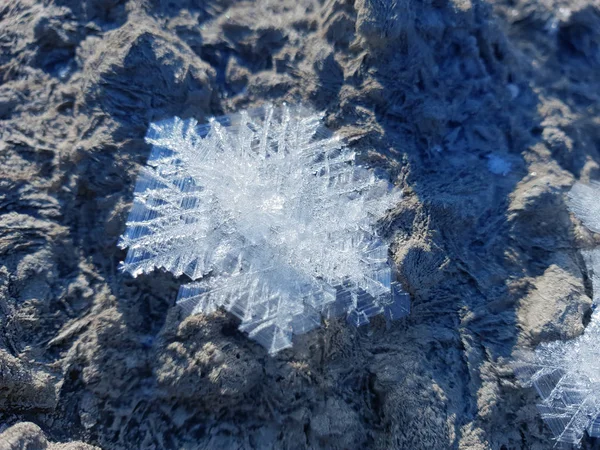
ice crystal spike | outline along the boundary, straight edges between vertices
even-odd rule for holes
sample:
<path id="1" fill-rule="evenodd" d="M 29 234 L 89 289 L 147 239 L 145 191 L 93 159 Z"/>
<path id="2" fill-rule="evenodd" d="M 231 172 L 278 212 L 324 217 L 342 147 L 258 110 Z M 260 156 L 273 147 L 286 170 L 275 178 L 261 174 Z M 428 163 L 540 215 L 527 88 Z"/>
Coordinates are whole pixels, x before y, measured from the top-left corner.
<path id="1" fill-rule="evenodd" d="M 600 193 L 600 182 L 593 182 L 588 185 L 581 183 L 576 183 L 569 193 L 569 206 L 571 210 L 583 223 L 587 228 L 596 233 L 600 232 L 600 203 L 598 196 Z"/>
<path id="2" fill-rule="evenodd" d="M 300 106 L 266 107 L 210 120 L 208 124 L 198 125 L 196 121 L 176 118 L 151 125 L 145 140 L 153 146 L 147 167 L 142 170 L 136 186 L 133 205 L 120 246 L 129 250 L 121 268 L 135 276 L 161 267 L 177 276 L 185 274 L 195 281 L 180 288 L 177 302 L 188 313 L 210 313 L 222 307 L 240 319 L 240 328 L 273 353 L 292 345 L 292 335 L 305 333 L 319 326 L 322 318 L 345 314 L 349 322 L 360 326 L 382 312 L 388 320 L 408 314 L 408 297 L 392 279 L 387 243 L 377 234 L 377 223 L 401 198 L 398 190 L 355 162 L 355 154 L 322 125 L 322 116 Z"/>
<path id="3" fill-rule="evenodd" d="M 521 359 L 515 367 L 515 373 L 525 384 L 534 386 L 542 400 L 538 407 L 542 417 L 553 433 L 559 445 L 568 446 L 579 444 L 586 431 L 591 437 L 600 437 L 600 314 L 598 307 L 600 292 L 600 248 L 583 252 L 593 289 L 593 311 L 590 322 L 581 336 L 569 341 L 558 341 L 540 344 L 534 353 L 522 355 Z M 585 226 L 593 231 L 600 232 L 600 184 L 596 183 L 589 185 L 578 183 L 573 186 L 569 194 L 569 207 Z"/>

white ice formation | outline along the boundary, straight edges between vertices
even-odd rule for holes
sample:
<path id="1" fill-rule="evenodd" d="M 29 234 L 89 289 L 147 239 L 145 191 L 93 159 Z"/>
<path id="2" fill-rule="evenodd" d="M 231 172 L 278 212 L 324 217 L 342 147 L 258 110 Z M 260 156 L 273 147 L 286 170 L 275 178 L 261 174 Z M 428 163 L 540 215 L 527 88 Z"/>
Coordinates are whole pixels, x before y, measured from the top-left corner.
<path id="1" fill-rule="evenodd" d="M 557 341 L 540 344 L 533 354 L 523 355 L 521 360 L 515 367 L 515 374 L 527 385 L 533 385 L 542 399 L 538 406 L 541 416 L 551 430 L 557 441 L 557 445 L 567 448 L 579 444 L 586 431 L 590 437 L 600 437 L 600 313 L 597 308 L 600 301 L 600 247 L 583 253 L 593 290 L 593 310 L 590 321 L 581 336 L 568 341 Z M 573 186 L 569 194 L 569 207 L 588 229 L 600 233 L 600 184 L 596 183 L 589 185 L 578 183 Z"/>
<path id="2" fill-rule="evenodd" d="M 355 153 L 322 126 L 322 115 L 301 106 L 267 107 L 209 120 L 208 124 L 200 125 L 194 120 L 171 119 L 151 125 L 145 140 L 153 146 L 147 166 L 141 172 L 136 186 L 133 205 L 119 246 L 130 248 L 121 268 L 135 276 L 161 267 L 177 276 L 185 274 L 194 281 L 179 288 L 178 303 L 188 313 L 210 313 L 221 307 L 241 319 L 240 329 L 273 353 L 292 345 L 292 335 L 305 333 L 319 326 L 322 319 L 345 314 L 349 322 L 360 326 L 377 314 L 384 313 L 388 320 L 408 314 L 409 298 L 394 280 L 388 256 L 388 244 L 377 233 L 377 224 L 401 198 L 398 190 L 355 162 Z"/>

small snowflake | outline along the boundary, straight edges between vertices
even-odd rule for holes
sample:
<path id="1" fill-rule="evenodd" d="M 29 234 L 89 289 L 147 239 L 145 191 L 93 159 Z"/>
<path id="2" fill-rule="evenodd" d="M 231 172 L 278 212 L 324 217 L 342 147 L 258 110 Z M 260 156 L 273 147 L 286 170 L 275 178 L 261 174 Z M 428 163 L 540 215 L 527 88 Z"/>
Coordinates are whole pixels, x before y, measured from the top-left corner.
<path id="1" fill-rule="evenodd" d="M 189 313 L 211 313 L 222 306 L 241 320 L 240 329 L 274 353 L 291 345 L 292 335 L 304 333 L 319 326 L 321 318 L 344 314 L 356 325 L 366 324 L 371 316 L 384 312 L 388 318 L 397 318 L 408 313 L 408 298 L 392 280 L 387 244 L 378 236 L 376 224 L 401 198 L 398 190 L 355 162 L 355 154 L 322 126 L 322 116 L 302 107 L 268 107 L 210 120 L 208 124 L 199 126 L 196 121 L 176 118 L 151 125 L 147 138 L 153 150 L 136 186 L 134 202 L 120 246 L 130 248 L 121 268 L 135 276 L 161 267 L 177 276 L 184 274 L 197 281 L 181 287 L 177 302 Z"/>
<path id="2" fill-rule="evenodd" d="M 535 352 L 521 354 L 515 366 L 515 374 L 527 385 L 534 386 L 543 401 L 537 407 L 543 419 L 549 427 L 558 442 L 568 444 L 568 448 L 572 448 L 570 444 L 579 444 L 586 432 L 593 437 L 600 437 L 600 313 L 597 307 L 600 302 L 600 248 L 582 252 L 586 264 L 594 295 L 591 319 L 581 336 L 568 341 L 558 341 L 543 343 L 536 348 Z M 576 183 L 569 193 L 569 208 L 586 227 L 595 232 L 600 232 L 600 184 L 594 183 L 587 185 Z"/>

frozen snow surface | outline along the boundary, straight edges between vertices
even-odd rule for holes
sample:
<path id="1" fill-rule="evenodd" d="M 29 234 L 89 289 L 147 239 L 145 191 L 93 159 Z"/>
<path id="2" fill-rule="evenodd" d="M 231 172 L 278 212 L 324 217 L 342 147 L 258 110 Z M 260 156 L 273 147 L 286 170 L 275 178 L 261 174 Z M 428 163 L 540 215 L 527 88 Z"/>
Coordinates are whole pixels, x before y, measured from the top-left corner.
<path id="1" fill-rule="evenodd" d="M 200 125 L 194 120 L 171 119 L 151 125 L 146 139 L 153 147 L 147 166 L 141 172 L 136 186 L 133 206 L 120 245 L 130 249 L 121 268 L 135 276 L 161 267 L 177 276 L 185 274 L 195 281 L 180 288 L 177 302 L 188 313 L 210 313 L 222 307 L 241 319 L 240 329 L 273 353 L 292 345 L 292 335 L 305 333 L 319 326 L 322 318 L 345 315 L 348 321 L 358 326 L 369 322 L 370 317 L 382 313 L 390 320 L 405 316 L 409 310 L 409 297 L 394 280 L 388 253 L 388 244 L 377 232 L 379 223 L 400 200 L 400 191 L 355 162 L 355 153 L 322 125 L 322 117 L 303 106 L 266 107 L 210 120 L 208 124 Z"/>
<path id="2" fill-rule="evenodd" d="M 542 344 L 536 349 L 534 354 L 526 355 L 516 368 L 516 375 L 527 384 L 533 385 L 542 399 L 538 407 L 542 417 L 553 433 L 558 444 L 570 448 L 570 444 L 579 444 L 585 432 L 594 437 L 600 437 L 600 313 L 597 308 L 600 300 L 600 247 L 589 251 L 583 252 L 594 292 L 593 311 L 590 322 L 581 336 L 569 341 L 558 341 Z M 596 183 L 588 185 L 576 183 L 569 193 L 569 208 L 591 231 L 600 231 L 600 184 Z"/>

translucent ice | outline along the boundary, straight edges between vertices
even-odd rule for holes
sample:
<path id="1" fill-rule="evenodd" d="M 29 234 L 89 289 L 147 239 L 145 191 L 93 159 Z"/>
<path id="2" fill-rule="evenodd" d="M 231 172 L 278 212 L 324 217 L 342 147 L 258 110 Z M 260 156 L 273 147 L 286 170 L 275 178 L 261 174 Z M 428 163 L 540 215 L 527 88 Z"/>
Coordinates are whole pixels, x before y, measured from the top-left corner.
<path id="1" fill-rule="evenodd" d="M 488 157 L 488 164 L 487 162 L 488 170 L 493 174 L 505 176 L 509 174 L 513 165 L 500 156 L 493 154 L 491 154 L 486 157 Z"/>
<path id="2" fill-rule="evenodd" d="M 121 268 L 135 275 L 162 268 L 176 275 L 186 274 L 195 281 L 180 288 L 177 302 L 188 313 L 209 313 L 223 307 L 241 320 L 240 328 L 273 353 L 292 345 L 292 335 L 305 333 L 319 326 L 322 318 L 345 314 L 349 322 L 360 325 L 368 322 L 371 316 L 382 313 L 390 320 L 409 313 L 408 297 L 394 281 L 388 257 L 388 244 L 377 234 L 377 223 L 400 199 L 400 191 L 355 162 L 355 154 L 322 126 L 322 116 L 302 107 L 268 107 L 214 119 L 202 126 L 195 121 L 176 118 L 151 125 L 146 139 L 153 147 L 147 166 L 142 171 L 136 186 L 133 206 L 120 245 L 130 249 Z"/>
<path id="3" fill-rule="evenodd" d="M 534 353 L 524 354 L 515 369 L 516 375 L 527 384 L 534 386 L 543 401 L 537 406 L 542 416 L 559 443 L 578 444 L 586 431 L 591 437 L 600 437 L 600 313 L 597 309 L 600 295 L 600 249 L 583 252 L 594 294 L 593 305 L 594 310 L 590 322 L 581 336 L 569 341 L 558 341 L 540 344 Z M 600 231 L 600 184 L 585 185 L 577 182 L 569 193 L 569 207 L 585 226 L 596 232 Z"/>

